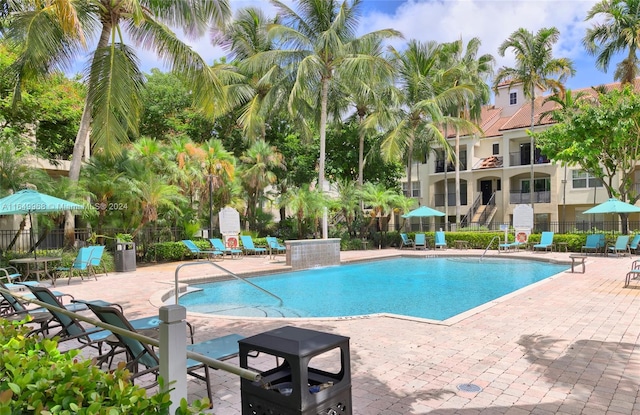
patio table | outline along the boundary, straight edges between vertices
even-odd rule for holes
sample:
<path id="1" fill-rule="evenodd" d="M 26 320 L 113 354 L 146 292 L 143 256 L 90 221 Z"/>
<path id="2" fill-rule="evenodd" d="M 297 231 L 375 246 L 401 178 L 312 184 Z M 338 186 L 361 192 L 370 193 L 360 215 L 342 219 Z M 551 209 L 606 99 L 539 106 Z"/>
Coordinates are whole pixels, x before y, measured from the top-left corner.
<path id="1" fill-rule="evenodd" d="M 52 262 L 58 262 L 63 259 L 60 257 L 50 257 L 46 256 L 44 257 L 30 258 L 32 257 L 24 258 L 18 258 L 9 260 L 9 263 L 16 265 L 23 266 L 24 270 L 23 276 L 21 282 L 26 280 L 29 276 L 34 275 L 37 281 L 41 282 L 41 275 L 47 277 L 52 280 L 52 285 L 55 286 L 55 274 L 50 273 L 50 270 L 48 264 Z M 44 264 L 42 268 L 40 268 L 40 264 Z"/>

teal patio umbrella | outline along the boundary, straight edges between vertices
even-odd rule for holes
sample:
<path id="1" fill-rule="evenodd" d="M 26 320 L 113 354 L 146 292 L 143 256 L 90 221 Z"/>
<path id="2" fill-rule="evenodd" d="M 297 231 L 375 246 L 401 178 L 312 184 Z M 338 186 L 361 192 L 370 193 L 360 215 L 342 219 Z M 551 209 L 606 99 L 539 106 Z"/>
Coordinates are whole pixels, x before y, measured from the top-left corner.
<path id="1" fill-rule="evenodd" d="M 624 202 L 614 198 L 610 199 L 583 212 L 583 213 L 588 214 L 622 213 L 635 213 L 640 212 L 640 207 Z"/>
<path id="2" fill-rule="evenodd" d="M 435 217 L 433 216 L 441 217 L 446 215 L 444 213 L 426 206 L 421 206 L 413 210 L 402 216 L 404 218 L 420 217 L 420 230 L 422 231 L 422 220 L 421 218 L 426 217 Z"/>
<path id="3" fill-rule="evenodd" d="M 38 192 L 38 191 L 30 189 L 25 189 L 0 199 L 0 215 L 28 214 L 32 225 L 32 214 L 43 213 L 52 213 L 70 210 L 80 210 L 85 208 L 82 205 L 66 200 Z M 34 252 L 34 257 L 36 257 L 36 250 L 33 244 L 33 226 L 31 226 L 30 233 L 31 242 Z"/>

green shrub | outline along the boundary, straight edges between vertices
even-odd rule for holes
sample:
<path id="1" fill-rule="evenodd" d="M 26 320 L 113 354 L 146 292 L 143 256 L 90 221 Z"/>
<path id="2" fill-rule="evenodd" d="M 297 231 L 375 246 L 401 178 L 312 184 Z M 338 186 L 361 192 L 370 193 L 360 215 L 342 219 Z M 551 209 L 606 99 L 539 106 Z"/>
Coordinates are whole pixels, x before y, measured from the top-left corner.
<path id="1" fill-rule="evenodd" d="M 75 349 L 61 354 L 56 340 L 26 336 L 30 329 L 22 324 L 1 319 L 0 327 L 0 415 L 52 414 L 69 415 L 116 415 L 169 414 L 170 396 L 168 392 L 161 392 L 147 397 L 147 391 L 129 381 L 129 373 L 122 362 L 113 372 L 104 372 L 91 361 L 78 356 L 79 352 Z M 190 407 L 184 399 L 175 414 L 202 413 L 209 405 L 208 400 L 196 401 Z"/>

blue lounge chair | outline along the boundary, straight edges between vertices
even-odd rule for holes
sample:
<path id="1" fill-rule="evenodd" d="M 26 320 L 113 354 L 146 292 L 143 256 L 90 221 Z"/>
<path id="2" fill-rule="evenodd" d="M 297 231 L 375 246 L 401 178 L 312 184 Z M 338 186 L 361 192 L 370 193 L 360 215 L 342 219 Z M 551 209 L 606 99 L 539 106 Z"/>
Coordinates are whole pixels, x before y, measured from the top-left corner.
<path id="1" fill-rule="evenodd" d="M 103 271 L 106 276 L 108 275 L 105 266 L 102 262 L 102 258 L 105 250 L 105 246 L 101 245 L 97 245 L 89 247 L 92 248 L 91 254 L 90 265 L 90 272 L 96 277 L 96 268 L 102 266 Z"/>
<path id="2" fill-rule="evenodd" d="M 616 240 L 615 245 L 607 247 L 607 253 L 616 254 L 616 256 L 620 256 L 620 254 L 624 255 L 628 252 L 630 256 L 629 245 L 629 235 L 619 235 Z"/>
<path id="3" fill-rule="evenodd" d="M 447 244 L 444 231 L 436 231 L 435 234 L 435 247 L 438 248 L 446 249 L 447 248 Z"/>
<path id="4" fill-rule="evenodd" d="M 268 245 L 269 253 L 270 257 L 281 253 L 284 254 L 286 253 L 286 248 L 285 246 L 280 244 L 276 237 L 268 237 L 264 238 L 266 239 Z"/>
<path id="5" fill-rule="evenodd" d="M 243 249 L 245 254 L 266 255 L 267 251 L 267 248 L 261 247 L 256 247 L 250 235 L 240 235 L 241 243 L 242 241 Z"/>
<path id="6" fill-rule="evenodd" d="M 514 241 L 514 242 L 503 243 L 498 245 L 498 254 L 502 251 L 507 252 L 512 251 L 510 250 L 517 251 L 524 244 L 518 241 Z"/>
<path id="7" fill-rule="evenodd" d="M 224 252 L 217 250 L 201 250 L 193 241 L 189 240 L 182 240 L 182 242 L 187 248 L 191 253 L 195 255 L 198 260 L 204 255 L 210 260 L 216 258 L 224 259 Z"/>
<path id="8" fill-rule="evenodd" d="M 58 267 L 54 270 L 53 274 L 53 278 L 52 285 L 55 286 L 55 282 L 57 278 L 57 275 L 65 272 L 68 273 L 68 286 L 70 283 L 71 279 L 76 271 L 83 281 L 83 273 L 90 273 L 91 262 L 93 247 L 83 247 L 80 248 L 76 257 L 70 267 Z M 97 276 L 94 276 L 97 282 Z"/>
<path id="9" fill-rule="evenodd" d="M 151 373 L 157 376 L 159 372 L 159 357 L 149 345 L 131 337 L 114 332 L 120 343 L 127 351 L 128 360 L 127 366 L 131 373 L 132 381 L 143 375 Z M 235 334 L 211 339 L 203 342 L 187 345 L 187 350 L 204 355 L 212 359 L 223 360 L 237 356 L 239 352 L 238 341 L 244 337 Z M 137 331 L 119 309 L 112 307 L 104 307 L 89 303 L 89 307 L 102 322 L 106 323 L 131 332 Z M 204 381 L 206 385 L 209 400 L 213 403 L 213 397 L 210 382 L 209 366 L 192 359 L 187 359 L 187 374 Z M 205 374 L 197 373 L 201 368 Z M 144 369 L 139 370 L 140 366 Z"/>
<path id="10" fill-rule="evenodd" d="M 415 234 L 414 247 L 416 249 L 427 249 L 426 236 L 426 234 L 422 233 L 417 233 Z"/>
<path id="11" fill-rule="evenodd" d="M 640 242 L 640 234 L 636 234 L 629 245 L 629 249 L 630 253 L 632 251 L 637 254 Z"/>
<path id="12" fill-rule="evenodd" d="M 603 234 L 592 234 L 588 235 L 584 246 L 581 247 L 581 253 L 586 253 L 591 252 L 598 253 L 604 250 L 606 244 L 605 235 Z"/>
<path id="13" fill-rule="evenodd" d="M 242 254 L 242 250 L 234 248 L 226 247 L 225 246 L 223 242 L 220 238 L 210 238 L 209 240 L 214 250 L 220 251 L 231 256 L 231 258 L 235 257 L 237 258 Z"/>
<path id="14" fill-rule="evenodd" d="M 400 234 L 401 238 L 401 242 L 400 249 L 404 248 L 405 247 L 415 247 L 415 242 L 411 239 L 410 239 L 406 233 L 402 233 Z"/>
<path id="15" fill-rule="evenodd" d="M 18 291 L 24 290 L 26 285 L 39 285 L 39 281 L 21 281 L 22 274 L 16 268 L 12 266 L 7 266 L 9 267 L 0 268 L 0 280 L 4 279 L 7 283 L 4 283 L 4 287 L 9 290 Z M 20 283 L 18 284 L 14 283 L 17 279 Z"/>
<path id="16" fill-rule="evenodd" d="M 550 250 L 548 251 L 553 251 L 553 244 L 554 232 L 548 231 L 544 231 L 546 232 L 542 232 L 541 237 L 540 243 L 533 245 L 533 251 L 536 251 L 538 249 L 542 250 L 543 248 L 545 251 Z"/>
<path id="17" fill-rule="evenodd" d="M 48 310 L 51 314 L 53 318 L 58 324 L 59 331 L 53 335 L 58 336 L 60 342 L 75 340 L 79 343 L 78 350 L 88 346 L 94 348 L 99 352 L 98 361 L 99 365 L 105 361 L 107 356 L 111 356 L 114 351 L 115 345 L 111 344 L 111 349 L 107 355 L 102 355 L 102 345 L 107 342 L 111 332 L 94 326 L 86 328 L 75 318 L 61 312 L 57 309 L 66 309 L 73 312 L 87 310 L 86 304 L 74 303 L 65 306 L 48 288 L 42 287 L 35 287 L 29 286 L 28 288 L 37 300 L 48 305 Z"/>
<path id="18" fill-rule="evenodd" d="M 636 260 L 632 263 L 630 271 L 626 274 L 624 288 L 628 287 L 630 284 L 631 280 L 636 280 L 640 279 L 640 260 Z"/>

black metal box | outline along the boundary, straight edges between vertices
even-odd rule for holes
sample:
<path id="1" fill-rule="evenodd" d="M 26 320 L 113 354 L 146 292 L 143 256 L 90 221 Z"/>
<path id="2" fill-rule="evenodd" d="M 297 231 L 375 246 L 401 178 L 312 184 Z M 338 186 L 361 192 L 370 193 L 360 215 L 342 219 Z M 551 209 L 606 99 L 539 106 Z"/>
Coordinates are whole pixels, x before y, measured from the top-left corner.
<path id="1" fill-rule="evenodd" d="M 289 326 L 280 328 L 239 340 L 239 355 L 241 367 L 258 371 L 262 377 L 261 381 L 255 382 L 245 379 L 241 379 L 242 415 L 295 415 L 302 414 L 352 415 L 349 338 L 332 334 Z"/>

